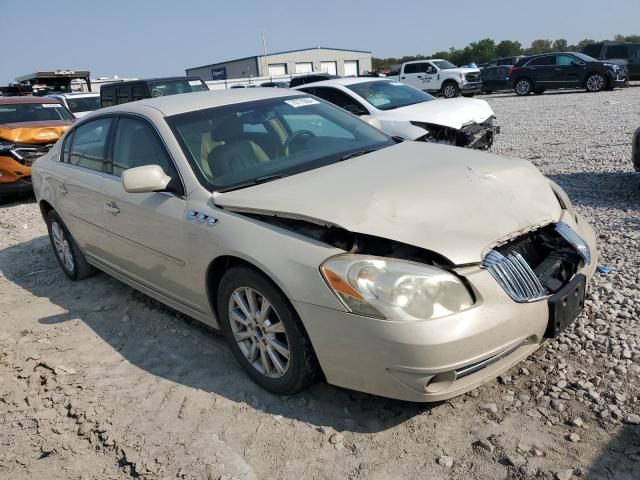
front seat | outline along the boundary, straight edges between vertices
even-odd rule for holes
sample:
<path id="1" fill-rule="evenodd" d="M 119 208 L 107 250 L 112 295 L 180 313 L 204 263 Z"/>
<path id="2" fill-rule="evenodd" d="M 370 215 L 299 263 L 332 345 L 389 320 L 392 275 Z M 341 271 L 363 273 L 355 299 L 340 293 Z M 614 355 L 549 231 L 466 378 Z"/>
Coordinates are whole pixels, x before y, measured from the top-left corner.
<path id="1" fill-rule="evenodd" d="M 209 153 L 208 158 L 209 167 L 214 176 L 222 176 L 239 172 L 269 161 L 269 157 L 261 147 L 252 141 L 244 139 L 242 124 L 236 116 L 230 116 L 214 129 L 211 135 L 213 142 L 223 142 L 225 143 L 216 147 Z"/>

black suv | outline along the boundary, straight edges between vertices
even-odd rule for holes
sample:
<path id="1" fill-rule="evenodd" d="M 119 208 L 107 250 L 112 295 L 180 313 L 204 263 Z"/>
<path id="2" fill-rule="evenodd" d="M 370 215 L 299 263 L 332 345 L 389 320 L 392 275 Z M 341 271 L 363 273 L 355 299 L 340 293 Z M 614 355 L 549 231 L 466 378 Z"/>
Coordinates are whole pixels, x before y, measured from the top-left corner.
<path id="1" fill-rule="evenodd" d="M 627 70 L 627 74 L 630 80 L 640 80 L 640 44 L 624 43 L 594 43 L 586 46 L 582 49 L 582 53 L 601 60 L 605 60 L 623 66 Z"/>
<path id="2" fill-rule="evenodd" d="M 590 92 L 595 92 L 616 87 L 622 87 L 626 85 L 626 74 L 624 69 L 618 65 L 599 61 L 582 53 L 570 52 L 557 52 L 525 57 L 512 67 L 509 73 L 509 83 L 517 95 L 523 96 L 532 93 L 540 94 L 549 89 L 574 88 L 584 88 Z"/>
<path id="3" fill-rule="evenodd" d="M 200 78 L 194 77 L 171 77 L 169 78 L 161 78 L 138 80 L 106 84 L 100 88 L 100 93 L 101 107 L 107 107 L 130 102 L 147 98 L 209 90 L 207 86 Z"/>

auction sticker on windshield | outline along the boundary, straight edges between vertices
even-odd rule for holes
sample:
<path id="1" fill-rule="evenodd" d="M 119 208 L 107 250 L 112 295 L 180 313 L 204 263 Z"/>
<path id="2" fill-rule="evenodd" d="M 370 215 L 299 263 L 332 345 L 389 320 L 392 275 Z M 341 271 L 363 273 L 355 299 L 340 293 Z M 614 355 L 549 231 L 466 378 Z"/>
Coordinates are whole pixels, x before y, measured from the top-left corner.
<path id="1" fill-rule="evenodd" d="M 62 105 L 58 104 L 42 104 L 40 105 L 44 108 L 62 108 Z"/>
<path id="2" fill-rule="evenodd" d="M 189 86 L 197 86 L 201 85 L 201 81 L 199 80 L 192 80 L 188 82 Z"/>
<path id="3" fill-rule="evenodd" d="M 303 98 L 298 98 L 287 100 L 284 102 L 295 108 L 297 108 L 302 106 L 306 106 L 315 104 L 319 104 L 320 102 L 314 99 L 307 97 Z"/>

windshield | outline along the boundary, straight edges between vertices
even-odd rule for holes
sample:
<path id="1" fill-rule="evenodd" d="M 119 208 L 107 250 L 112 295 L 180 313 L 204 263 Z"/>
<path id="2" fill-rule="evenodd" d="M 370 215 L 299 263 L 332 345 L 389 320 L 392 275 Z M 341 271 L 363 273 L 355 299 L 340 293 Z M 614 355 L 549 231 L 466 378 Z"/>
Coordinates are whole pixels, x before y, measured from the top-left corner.
<path id="1" fill-rule="evenodd" d="M 200 182 L 209 190 L 225 191 L 318 168 L 341 160 L 348 155 L 381 148 L 395 144 L 387 135 L 339 108 L 309 96 L 296 96 L 254 101 L 190 112 L 170 117 L 167 120 Z"/>
<path id="2" fill-rule="evenodd" d="M 588 55 L 581 53 L 577 53 L 578 52 L 571 54 L 585 62 L 597 62 L 598 60 Z"/>
<path id="3" fill-rule="evenodd" d="M 73 116 L 65 107 L 60 104 L 54 103 L 34 103 L 32 104 L 0 104 L 0 124 L 18 123 L 40 121 L 45 121 L 74 120 Z"/>
<path id="4" fill-rule="evenodd" d="M 68 106 L 69 110 L 74 113 L 81 112 L 93 111 L 98 109 L 101 107 L 100 103 L 100 99 L 99 94 L 95 96 L 87 97 L 75 97 L 66 99 Z"/>
<path id="5" fill-rule="evenodd" d="M 434 60 L 430 61 L 440 69 L 453 69 L 457 68 L 455 65 L 445 60 L 439 60 L 433 61 Z"/>
<path id="6" fill-rule="evenodd" d="M 186 79 L 182 79 L 178 80 L 151 82 L 149 85 L 152 97 L 165 96 L 186 93 L 195 92 L 208 90 L 208 87 L 199 79 L 192 80 Z"/>
<path id="7" fill-rule="evenodd" d="M 399 82 L 385 81 L 372 81 L 347 85 L 348 88 L 363 98 L 373 106 L 381 110 L 390 110 L 427 101 L 435 100 L 434 97 L 415 88 Z"/>

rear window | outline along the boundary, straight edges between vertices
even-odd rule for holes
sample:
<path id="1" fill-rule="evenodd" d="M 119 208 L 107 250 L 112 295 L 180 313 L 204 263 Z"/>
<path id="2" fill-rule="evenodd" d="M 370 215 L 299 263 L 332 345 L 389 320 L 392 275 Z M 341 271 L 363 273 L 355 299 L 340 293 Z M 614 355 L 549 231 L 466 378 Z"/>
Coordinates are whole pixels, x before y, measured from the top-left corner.
<path id="1" fill-rule="evenodd" d="M 73 115 L 61 104 L 53 103 L 34 103 L 32 104 L 10 104 L 0 105 L 0 124 L 18 123 L 40 121 L 56 121 L 65 120 L 69 121 L 74 119 Z"/>
<path id="2" fill-rule="evenodd" d="M 550 56 L 538 57 L 540 58 L 535 58 L 528 63 L 527 66 L 543 66 L 554 65 L 556 64 L 556 60 L 555 55 L 548 55 Z"/>
<path id="3" fill-rule="evenodd" d="M 180 79 L 182 80 L 163 81 L 151 82 L 149 85 L 152 97 L 166 96 L 178 94 L 196 92 L 209 90 L 201 80 L 195 79 L 196 80 Z"/>
<path id="4" fill-rule="evenodd" d="M 629 55 L 628 45 L 614 45 L 606 47 L 605 55 L 605 59 L 627 59 Z"/>
<path id="5" fill-rule="evenodd" d="M 91 97 L 82 97 L 68 98 L 67 103 L 70 111 L 74 113 L 79 112 L 83 112 L 92 111 L 96 110 L 100 108 L 100 96 L 93 96 Z"/>

